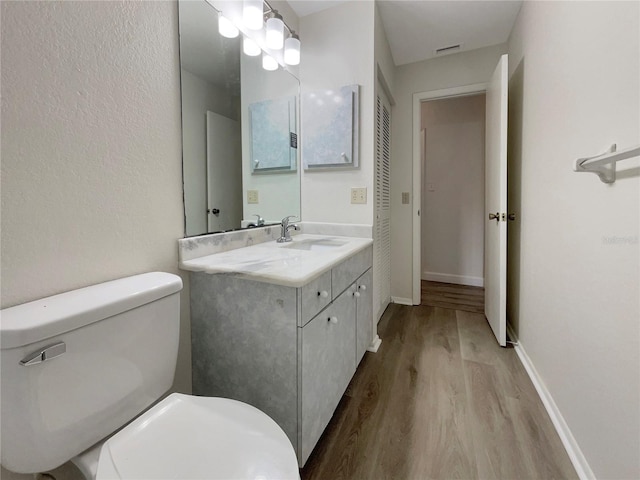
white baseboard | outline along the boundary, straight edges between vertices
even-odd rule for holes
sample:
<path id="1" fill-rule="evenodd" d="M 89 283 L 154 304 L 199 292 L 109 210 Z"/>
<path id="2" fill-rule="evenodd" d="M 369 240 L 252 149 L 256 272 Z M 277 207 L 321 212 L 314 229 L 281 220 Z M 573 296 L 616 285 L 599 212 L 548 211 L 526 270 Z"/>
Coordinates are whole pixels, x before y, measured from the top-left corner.
<path id="1" fill-rule="evenodd" d="M 447 274 L 432 272 L 423 271 L 421 278 L 424 280 L 456 284 L 473 286 L 484 287 L 484 281 L 483 277 L 478 277 L 461 275 Z"/>
<path id="2" fill-rule="evenodd" d="M 413 306 L 413 300 L 410 298 L 399 297 L 395 297 L 391 296 L 391 301 L 396 304 L 404 305 Z"/>
<path id="3" fill-rule="evenodd" d="M 514 346 L 515 351 L 528 374 L 537 392 L 543 403 L 575 469 L 578 476 L 581 480 L 595 480 L 596 478 L 579 446 L 577 442 L 559 409 L 520 342 L 518 340 L 510 325 L 507 325 L 507 331 L 511 340 L 516 343 Z"/>
<path id="4" fill-rule="evenodd" d="M 378 335 L 376 333 L 376 335 L 371 344 L 367 349 L 367 351 L 375 353 L 377 353 L 378 350 L 382 342 L 382 341 Z"/>

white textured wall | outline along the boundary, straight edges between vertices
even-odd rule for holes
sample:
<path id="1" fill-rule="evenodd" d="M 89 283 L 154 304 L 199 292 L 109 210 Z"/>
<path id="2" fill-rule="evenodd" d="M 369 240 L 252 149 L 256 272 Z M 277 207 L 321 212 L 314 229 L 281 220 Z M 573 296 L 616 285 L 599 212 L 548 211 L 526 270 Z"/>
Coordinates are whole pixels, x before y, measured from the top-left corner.
<path id="1" fill-rule="evenodd" d="M 426 130 L 426 146 L 423 158 L 423 185 L 421 223 L 422 228 L 421 243 L 422 279 L 482 286 L 484 274 L 484 164 L 485 142 L 485 94 L 424 102 L 421 107 L 422 128 Z"/>
<path id="2" fill-rule="evenodd" d="M 350 170 L 302 172 L 302 216 L 305 221 L 316 222 L 373 224 L 374 130 L 375 68 L 374 63 L 374 3 L 367 1 L 351 1 L 299 19 L 302 39 L 300 74 L 303 92 L 334 88 L 354 84 L 360 85 L 359 168 Z M 350 200 L 350 187 L 367 187 L 367 205 L 351 205 Z M 304 132 L 302 132 L 302 148 L 304 148 Z"/>
<path id="3" fill-rule="evenodd" d="M 3 308 L 103 281 L 154 270 L 177 273 L 177 239 L 183 236 L 183 224 L 177 5 L 172 2 L 1 2 L 2 107 L 1 182 L 1 291 Z M 191 389 L 190 360 L 189 299 L 187 284 L 182 294 L 181 339 L 175 389 L 187 392 Z"/>
<path id="4" fill-rule="evenodd" d="M 236 121 L 240 120 L 240 98 L 236 96 L 231 96 L 226 89 L 218 87 L 187 71 L 182 68 L 181 73 L 182 103 L 183 145 L 184 179 L 184 196 L 186 219 L 186 235 L 198 235 L 208 231 L 207 220 L 207 145 L 206 112 L 211 111 Z"/>
<path id="5" fill-rule="evenodd" d="M 388 90 L 387 95 L 393 95 L 395 84 L 395 73 L 396 69 L 387 37 L 379 10 L 378 6 L 376 3 L 375 16 L 374 41 L 375 49 L 376 75 L 378 82 L 383 83 Z M 393 99 L 389 98 L 392 103 L 394 103 Z M 376 83 L 376 88 L 379 86 Z"/>
<path id="6" fill-rule="evenodd" d="M 412 213 L 415 209 L 410 205 L 402 205 L 401 200 L 401 192 L 412 192 L 412 150 L 413 94 L 428 91 L 486 82 L 490 77 L 501 55 L 507 51 L 504 44 L 400 66 L 396 69 L 394 96 L 396 103 L 393 109 L 392 130 L 391 201 L 392 252 L 391 273 L 392 296 L 400 298 L 412 299 Z"/>
<path id="7" fill-rule="evenodd" d="M 640 478 L 640 262 L 638 241 L 640 206 L 640 159 L 627 160 L 619 164 L 619 170 L 632 169 L 610 186 L 601 183 L 596 175 L 571 171 L 575 158 L 599 154 L 614 142 L 621 148 L 640 145 L 640 4 L 636 2 L 524 2 L 509 42 L 511 90 L 509 136 L 512 200 L 521 220 L 514 225 L 519 259 L 511 263 L 509 316 L 524 347 L 569 426 L 596 477 L 610 479 Z"/>

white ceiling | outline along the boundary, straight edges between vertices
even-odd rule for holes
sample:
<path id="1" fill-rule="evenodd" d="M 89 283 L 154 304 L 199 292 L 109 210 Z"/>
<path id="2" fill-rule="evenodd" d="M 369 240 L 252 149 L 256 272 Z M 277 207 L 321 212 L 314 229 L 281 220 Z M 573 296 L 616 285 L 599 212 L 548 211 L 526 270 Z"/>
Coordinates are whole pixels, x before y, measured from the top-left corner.
<path id="1" fill-rule="evenodd" d="M 435 50 L 440 48 L 462 43 L 462 48 L 458 51 L 466 51 L 506 42 L 521 6 L 523 0 L 468 0 L 464 1 L 450 0 L 378 0 L 379 10 L 395 64 L 400 65 L 425 60 L 436 56 Z M 300 17 L 326 9 L 349 0 L 289 0 L 290 5 Z"/>
<path id="2" fill-rule="evenodd" d="M 298 17 L 301 17 L 327 9 L 346 2 L 348 0 L 288 0 L 288 2 Z"/>

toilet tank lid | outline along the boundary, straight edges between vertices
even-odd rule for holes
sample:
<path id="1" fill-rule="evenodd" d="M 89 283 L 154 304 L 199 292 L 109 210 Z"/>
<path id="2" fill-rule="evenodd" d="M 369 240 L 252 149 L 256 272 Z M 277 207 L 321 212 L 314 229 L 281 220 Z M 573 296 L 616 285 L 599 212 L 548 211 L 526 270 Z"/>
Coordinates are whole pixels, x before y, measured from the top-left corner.
<path id="1" fill-rule="evenodd" d="M 154 301 L 178 292 L 182 289 L 182 279 L 177 275 L 161 272 L 151 272 L 111 281 L 71 291 L 1 310 L 0 315 L 0 349 L 15 348 L 43 340 L 107 318 Z"/>

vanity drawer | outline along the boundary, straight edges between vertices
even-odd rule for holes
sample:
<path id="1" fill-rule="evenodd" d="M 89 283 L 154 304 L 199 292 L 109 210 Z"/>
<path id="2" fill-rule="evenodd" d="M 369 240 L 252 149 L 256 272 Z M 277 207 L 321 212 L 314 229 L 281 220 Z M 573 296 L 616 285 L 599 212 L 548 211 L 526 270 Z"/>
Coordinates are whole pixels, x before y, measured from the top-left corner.
<path id="1" fill-rule="evenodd" d="M 356 331 L 355 318 L 356 314 L 355 285 L 353 285 L 321 313 L 301 329 L 301 442 L 300 453 L 301 465 L 306 461 L 331 418 L 356 369 L 354 350 Z"/>
<path id="2" fill-rule="evenodd" d="M 331 302 L 332 298 L 332 276 L 331 271 L 327 271 L 319 277 L 301 288 L 301 316 L 299 326 L 303 326 L 308 322 L 319 312 Z"/>
<path id="3" fill-rule="evenodd" d="M 368 247 L 361 251 L 332 269 L 332 286 L 334 298 L 341 294 L 347 288 L 361 275 L 372 266 L 372 247 Z"/>

